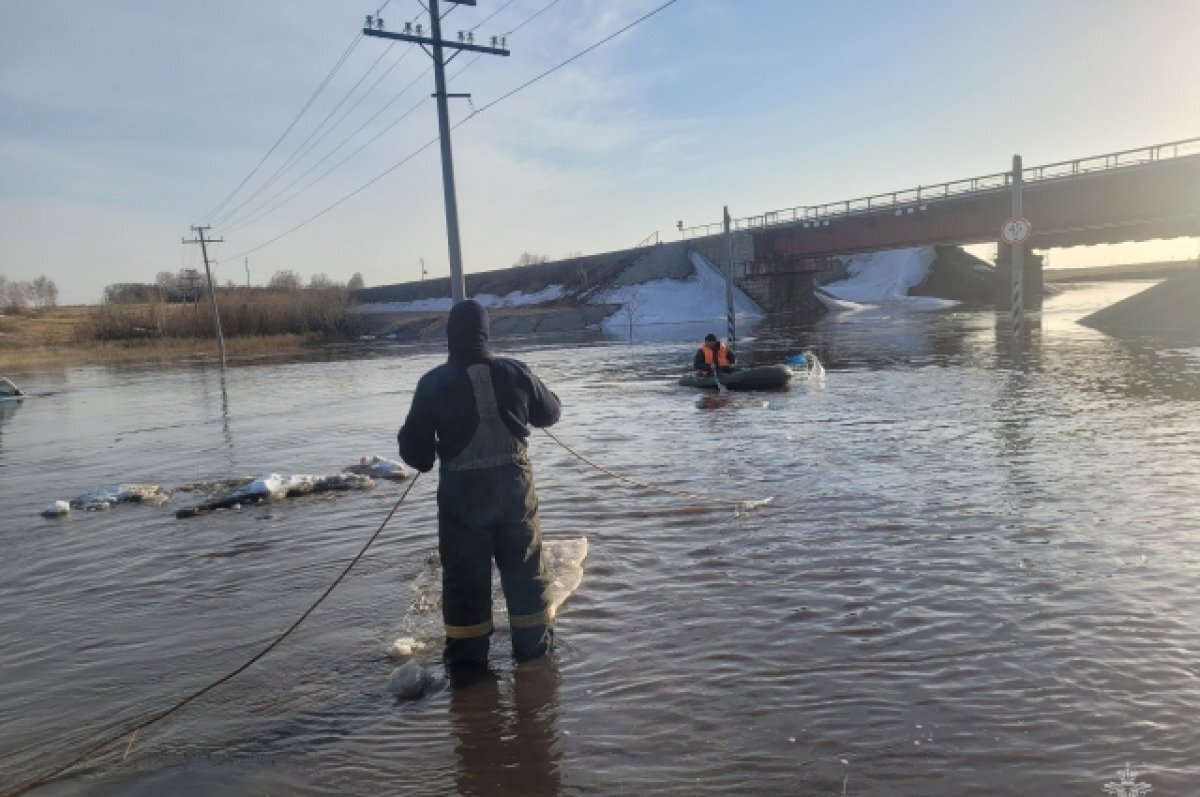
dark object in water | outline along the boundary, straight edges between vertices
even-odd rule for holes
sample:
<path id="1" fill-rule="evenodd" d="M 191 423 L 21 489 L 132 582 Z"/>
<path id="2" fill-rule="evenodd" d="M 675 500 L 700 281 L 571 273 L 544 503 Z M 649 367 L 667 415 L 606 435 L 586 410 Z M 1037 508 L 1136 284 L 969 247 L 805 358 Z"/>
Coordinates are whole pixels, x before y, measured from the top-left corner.
<path id="1" fill-rule="evenodd" d="M 792 378 L 793 370 L 787 365 L 764 365 L 744 368 L 719 374 L 720 384 L 730 390 L 775 390 L 785 388 Z M 682 386 L 715 389 L 719 387 L 713 376 L 701 376 L 694 374 L 686 374 L 677 383 Z"/>
<path id="2" fill-rule="evenodd" d="M 0 399 L 19 398 L 24 397 L 26 394 L 7 378 L 0 377 Z"/>
<path id="3" fill-rule="evenodd" d="M 181 509 L 176 512 L 176 517 L 181 519 L 200 515 L 211 511 L 291 497 L 325 492 L 370 489 L 376 486 L 375 480 L 367 476 L 350 473 L 343 473 L 330 476 L 309 477 L 299 476 L 282 477 L 277 474 L 267 474 L 226 495 L 203 502 L 195 506 Z"/>

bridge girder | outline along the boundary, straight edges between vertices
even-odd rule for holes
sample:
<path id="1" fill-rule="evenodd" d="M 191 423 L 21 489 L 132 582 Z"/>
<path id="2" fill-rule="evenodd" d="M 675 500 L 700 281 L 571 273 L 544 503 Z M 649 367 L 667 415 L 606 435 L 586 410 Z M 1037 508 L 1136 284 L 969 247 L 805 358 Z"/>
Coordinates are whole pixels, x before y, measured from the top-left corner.
<path id="1" fill-rule="evenodd" d="M 1039 249 L 1193 236 L 1200 235 L 1200 154 L 1126 167 L 1027 183 L 1023 195 L 1024 213 L 1034 228 L 1028 246 Z M 1002 224 L 1011 215 L 1011 192 L 1003 188 L 964 196 L 931 199 L 869 213 L 811 221 L 781 224 L 752 231 L 756 261 L 774 262 L 929 245 L 964 245 L 997 242 Z"/>

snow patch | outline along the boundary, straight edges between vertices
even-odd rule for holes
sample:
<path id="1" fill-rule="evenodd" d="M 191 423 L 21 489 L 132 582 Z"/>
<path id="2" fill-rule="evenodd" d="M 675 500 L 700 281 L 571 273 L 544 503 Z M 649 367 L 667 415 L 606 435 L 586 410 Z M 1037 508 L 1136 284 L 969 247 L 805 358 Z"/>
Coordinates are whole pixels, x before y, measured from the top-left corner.
<path id="1" fill-rule="evenodd" d="M 846 279 L 821 285 L 816 292 L 817 298 L 830 309 L 842 311 L 856 311 L 886 303 L 890 306 L 894 303 L 914 310 L 936 310 L 955 305 L 959 302 L 932 297 L 909 297 L 908 291 L 925 280 L 936 255 L 932 246 L 911 248 L 854 255 L 843 259 L 849 275 Z"/>
<path id="2" fill-rule="evenodd" d="M 620 335 L 628 331 L 631 318 L 634 326 L 684 323 L 701 321 L 708 322 L 724 321 L 727 313 L 725 279 L 721 271 L 699 252 L 691 251 L 690 257 L 695 272 L 685 280 L 662 279 L 614 288 L 593 299 L 595 303 L 623 305 L 620 309 L 605 319 L 601 328 L 608 334 Z M 734 310 L 737 319 L 761 319 L 765 314 L 761 307 L 742 291 L 734 287 Z"/>
<path id="3" fill-rule="evenodd" d="M 551 285 L 534 293 L 514 291 L 502 296 L 497 296 L 490 294 L 480 294 L 470 298 L 488 309 L 536 305 L 549 303 L 563 298 L 566 294 L 562 285 Z M 358 312 L 363 313 L 423 312 L 447 312 L 453 307 L 453 300 L 449 297 L 439 297 L 405 302 L 378 302 L 359 305 Z"/>

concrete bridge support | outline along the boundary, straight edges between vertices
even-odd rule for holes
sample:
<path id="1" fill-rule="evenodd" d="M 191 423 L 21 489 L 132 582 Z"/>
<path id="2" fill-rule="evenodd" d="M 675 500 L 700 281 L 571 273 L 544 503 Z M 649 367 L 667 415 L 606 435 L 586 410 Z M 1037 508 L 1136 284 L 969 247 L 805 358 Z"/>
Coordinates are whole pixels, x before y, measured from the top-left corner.
<path id="1" fill-rule="evenodd" d="M 816 276 L 833 265 L 833 258 L 825 257 L 818 258 L 764 259 L 758 249 L 758 239 L 751 233 L 742 231 L 733 233 L 733 276 L 735 285 L 771 314 L 817 316 L 825 309 L 816 299 L 813 292 Z M 730 256 L 723 236 L 713 235 L 690 240 L 688 244 L 724 270 Z"/>

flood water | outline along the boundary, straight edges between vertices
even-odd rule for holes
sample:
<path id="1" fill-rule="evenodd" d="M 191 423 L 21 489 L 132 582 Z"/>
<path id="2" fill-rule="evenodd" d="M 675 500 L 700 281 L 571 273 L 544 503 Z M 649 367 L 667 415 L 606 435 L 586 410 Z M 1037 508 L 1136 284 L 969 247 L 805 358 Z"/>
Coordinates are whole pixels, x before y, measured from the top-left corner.
<path id="1" fill-rule="evenodd" d="M 765 325 L 741 352 L 762 362 L 813 349 L 828 368 L 824 380 L 797 380 L 787 392 L 715 396 L 673 385 L 699 340 L 564 345 L 501 341 L 497 348 L 527 360 L 564 401 L 558 437 L 597 464 L 638 482 L 709 496 L 710 502 L 629 486 L 585 465 L 542 433 L 530 438 L 546 537 L 588 536 L 583 583 L 560 613 L 554 661 L 515 669 L 503 633 L 493 638 L 494 679 L 400 703 L 388 693 L 388 646 L 401 632 L 416 577 L 435 546 L 435 473 L 422 477 L 364 560 L 294 636 L 244 674 L 34 795 L 990 795 L 1101 794 L 1129 761 L 1157 794 L 1194 794 L 1200 779 L 1200 351 L 1121 342 L 1074 324 L 1079 316 L 1147 285 L 1087 285 L 1050 299 L 1019 355 L 1011 353 L 1004 319 L 991 312 L 873 313 L 827 318 L 810 331 Z M 332 474 L 368 455 L 390 456 L 417 377 L 443 359 L 438 348 L 393 347 L 353 359 L 233 364 L 225 375 L 204 362 L 132 369 L 84 368 L 9 375 L 33 396 L 0 417 L 0 786 L 10 786 L 70 758 L 100 736 L 147 716 L 239 665 L 295 620 L 383 521 L 405 485 L 307 497 L 177 521 L 186 493 L 165 506 L 129 505 L 47 521 L 37 513 L 49 503 L 121 481 L 165 486 L 268 472 Z M 748 512 L 727 503 L 769 496 L 774 502 Z M 419 655 L 436 668 L 437 644 Z"/>

